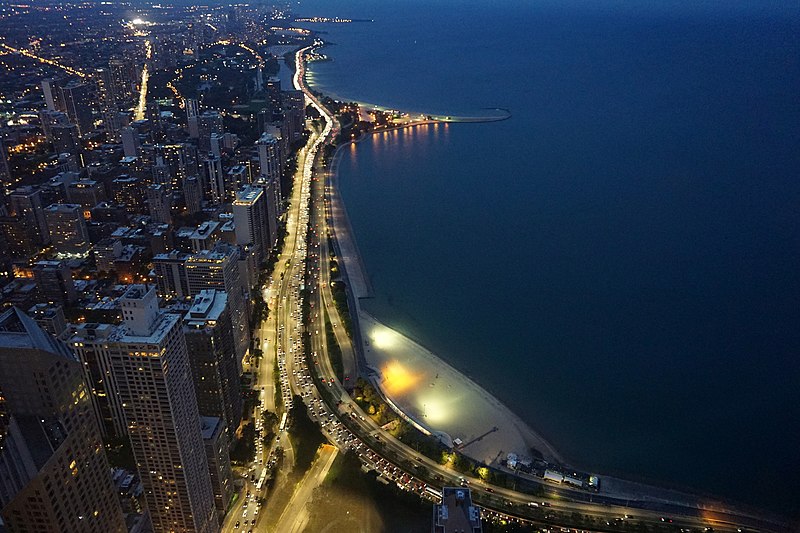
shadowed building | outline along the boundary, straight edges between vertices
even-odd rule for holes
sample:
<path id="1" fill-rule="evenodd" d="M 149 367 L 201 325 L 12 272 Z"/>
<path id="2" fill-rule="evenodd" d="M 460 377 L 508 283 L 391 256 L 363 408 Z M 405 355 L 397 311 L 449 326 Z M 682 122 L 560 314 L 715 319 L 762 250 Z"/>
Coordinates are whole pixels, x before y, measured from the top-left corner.
<path id="1" fill-rule="evenodd" d="M 44 331 L 30 318 L 17 308 L 11 308 L 0 315 L 0 413 L 0 512 L 8 530 L 12 532 L 94 532 L 99 533 L 127 531 L 112 480 L 99 429 L 90 401 L 90 396 L 79 360 L 65 345 Z"/>
<path id="2" fill-rule="evenodd" d="M 224 291 L 211 289 L 200 291 L 195 297 L 192 305 L 184 319 L 184 328 L 195 390 L 200 415 L 221 418 L 231 434 L 236 431 L 241 419 L 242 403 L 240 383 L 234 338 L 227 296 Z"/>

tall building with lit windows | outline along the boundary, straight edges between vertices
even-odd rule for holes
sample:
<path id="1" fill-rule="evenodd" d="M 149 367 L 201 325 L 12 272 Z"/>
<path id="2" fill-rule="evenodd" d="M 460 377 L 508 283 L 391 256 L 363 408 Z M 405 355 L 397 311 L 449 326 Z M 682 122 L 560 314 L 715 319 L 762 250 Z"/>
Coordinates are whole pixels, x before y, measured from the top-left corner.
<path id="1" fill-rule="evenodd" d="M 254 186 L 247 186 L 237 192 L 235 199 L 232 204 L 232 208 L 235 225 L 236 244 L 243 245 L 254 245 L 259 265 L 265 260 L 271 244 L 270 237 L 270 229 L 267 218 L 267 204 L 265 192 L 262 188 Z"/>
<path id="2" fill-rule="evenodd" d="M 201 430 L 201 426 L 181 316 L 160 311 L 154 288 L 143 285 L 131 285 L 120 300 L 123 319 L 120 333 L 113 340 L 111 351 L 112 371 L 126 420 L 128 433 L 154 530 L 158 532 L 188 532 L 207 533 L 219 531 L 218 517 Z"/>
<path id="3" fill-rule="evenodd" d="M 80 253 L 88 251 L 90 244 L 88 230 L 83 215 L 83 210 L 79 204 L 52 204 L 44 209 L 44 213 L 50 241 L 54 249 L 59 252 L 74 253 Z"/>
<path id="4" fill-rule="evenodd" d="M 280 148 L 278 139 L 274 136 L 268 133 L 264 133 L 258 141 L 257 145 L 260 169 L 260 175 L 265 177 L 268 181 L 271 180 L 275 182 L 278 188 L 277 192 L 279 199 L 281 196 L 280 185 L 281 173 Z"/>
<path id="5" fill-rule="evenodd" d="M 189 310 L 184 318 L 184 331 L 188 348 L 199 412 L 203 416 L 219 417 L 231 435 L 238 427 L 241 419 L 242 407 L 241 389 L 236 356 L 235 345 L 227 295 L 224 291 L 211 289 L 200 291 L 195 297 Z"/>
<path id="6" fill-rule="evenodd" d="M 215 289 L 225 291 L 228 298 L 233 326 L 237 357 L 238 372 L 242 371 L 241 362 L 247 352 L 250 341 L 250 331 L 248 325 L 249 309 L 246 282 L 239 266 L 239 251 L 237 247 L 223 244 L 219 244 L 212 250 L 203 250 L 190 256 L 185 262 L 185 268 L 186 282 L 190 295 L 194 296 L 204 289 Z"/>
<path id="7" fill-rule="evenodd" d="M 85 377 L 91 393 L 91 397 L 94 409 L 100 423 L 100 429 L 105 438 L 120 438 L 126 436 L 127 428 L 121 400 L 116 388 L 111 363 L 112 343 L 119 332 L 119 328 L 115 325 L 88 322 L 70 326 L 67 342 L 78 356 L 83 366 Z"/>
<path id="8" fill-rule="evenodd" d="M 15 306 L 0 314 L 0 423 L 0 513 L 7 531 L 55 533 L 68 531 L 92 533 L 127 532 L 122 512 L 112 480 L 97 421 L 93 411 L 81 363 L 65 344 L 54 338 Z"/>

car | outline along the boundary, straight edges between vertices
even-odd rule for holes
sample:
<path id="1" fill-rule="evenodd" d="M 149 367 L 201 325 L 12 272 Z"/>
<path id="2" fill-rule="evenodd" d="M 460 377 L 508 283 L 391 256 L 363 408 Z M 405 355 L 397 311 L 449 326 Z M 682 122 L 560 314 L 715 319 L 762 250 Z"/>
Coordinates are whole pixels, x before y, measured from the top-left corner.
<path id="1" fill-rule="evenodd" d="M 234 529 L 238 529 L 240 527 L 240 523 L 241 522 L 237 521 L 234 526 Z"/>
<path id="2" fill-rule="evenodd" d="M 492 493 L 496 492 L 490 487 L 486 487 L 485 490 L 487 492 Z"/>

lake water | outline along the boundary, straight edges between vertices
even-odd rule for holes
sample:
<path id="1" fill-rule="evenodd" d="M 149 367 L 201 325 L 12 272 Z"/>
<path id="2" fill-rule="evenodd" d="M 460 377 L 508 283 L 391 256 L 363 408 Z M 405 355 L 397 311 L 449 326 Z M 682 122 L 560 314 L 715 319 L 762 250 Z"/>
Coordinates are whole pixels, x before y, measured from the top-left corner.
<path id="1" fill-rule="evenodd" d="M 377 298 L 369 306 L 379 318 L 418 339 L 491 390 L 578 466 L 723 496 L 796 514 L 800 475 L 800 274 L 800 8 L 796 2 L 685 2 L 531 1 L 477 2 L 399 0 L 394 2 L 302 2 L 297 13 L 375 19 L 372 23 L 307 25 L 327 32 L 329 62 L 311 64 L 314 85 L 332 95 L 409 110 L 469 116 L 491 107 L 509 108 L 512 119 L 490 124 L 456 124 L 374 136 L 346 152 L 340 166 L 342 194 Z"/>

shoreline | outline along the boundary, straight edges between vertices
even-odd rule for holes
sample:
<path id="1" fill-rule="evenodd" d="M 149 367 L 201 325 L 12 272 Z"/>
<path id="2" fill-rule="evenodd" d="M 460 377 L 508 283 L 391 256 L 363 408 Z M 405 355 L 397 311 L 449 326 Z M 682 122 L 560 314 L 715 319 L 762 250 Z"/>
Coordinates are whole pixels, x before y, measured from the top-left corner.
<path id="1" fill-rule="evenodd" d="M 353 291 L 356 306 L 354 319 L 358 321 L 364 337 L 368 337 L 364 327 L 376 324 L 392 331 L 407 342 L 414 345 L 418 351 L 439 366 L 451 369 L 465 385 L 478 392 L 489 403 L 504 411 L 504 417 L 524 438 L 527 445 L 540 451 L 546 459 L 561 465 L 595 473 L 607 482 L 601 493 L 611 497 L 633 501 L 657 503 L 697 509 L 747 514 L 782 522 L 785 517 L 761 509 L 757 509 L 746 503 L 734 501 L 701 491 L 614 471 L 608 473 L 585 468 L 579 462 L 568 460 L 551 444 L 502 401 L 481 384 L 461 370 L 457 366 L 427 347 L 412 335 L 398 330 L 362 308 L 360 300 L 374 298 L 374 292 L 365 266 L 357 245 L 357 241 L 338 186 L 338 161 L 346 147 L 357 144 L 372 135 L 395 129 L 399 130 L 432 124 L 421 123 L 394 127 L 371 132 L 337 147 L 333 160 L 329 180 L 331 205 L 336 207 L 331 215 L 332 236 L 343 253 L 339 258 L 344 264 L 349 288 Z M 368 372 L 380 378 L 377 383 L 382 391 L 405 415 L 435 433 L 445 433 L 432 427 L 414 412 L 410 413 L 403 409 L 404 401 L 396 402 L 381 384 L 386 380 L 379 369 L 369 364 Z M 374 359 L 362 354 L 367 363 L 374 363 Z M 356 284 L 362 287 L 361 293 L 356 293 Z"/>
<path id="2" fill-rule="evenodd" d="M 561 455 L 525 421 L 473 378 L 460 370 L 452 363 L 428 348 L 411 335 L 395 329 L 363 309 L 360 299 L 374 297 L 372 286 L 356 242 L 355 233 L 350 222 L 338 185 L 338 163 L 343 154 L 339 152 L 349 145 L 354 145 L 371 135 L 393 130 L 448 122 L 440 120 L 430 120 L 425 123 L 404 124 L 370 132 L 337 147 L 332 163 L 329 178 L 331 206 L 338 205 L 337 214 L 331 214 L 332 235 L 340 249 L 348 250 L 351 257 L 349 263 L 344 253 L 339 257 L 346 266 L 348 284 L 356 304 L 353 317 L 362 328 L 371 321 L 393 332 L 415 346 L 437 364 L 450 369 L 468 386 L 479 391 L 492 403 L 505 411 L 504 415 L 520 433 L 528 433 L 546 445 L 541 447 L 533 446 L 543 452 L 552 452 L 551 458 L 566 467 L 576 467 L 580 464 L 565 461 Z M 785 526 L 787 517 L 771 511 L 753 507 L 749 504 L 691 489 L 614 471 L 608 474 L 598 471 L 601 478 L 609 482 L 602 492 L 608 496 L 642 502 L 673 505 L 701 510 L 710 510 L 742 515 L 768 521 L 772 525 Z M 354 277 L 360 281 L 362 287 L 368 287 L 359 294 L 355 293 Z M 370 365 L 370 369 L 379 376 L 383 376 L 380 371 Z M 363 354 L 363 345 L 355 349 L 362 352 L 362 359 L 367 359 Z M 401 409 L 405 415 L 413 419 L 418 419 Z M 388 397 L 389 393 L 381 386 L 381 392 Z M 318 94 L 326 94 L 318 88 L 313 89 Z M 372 110 L 382 107 L 368 104 Z M 362 330 L 362 337 L 367 338 L 366 334 Z"/>
<path id="3" fill-rule="evenodd" d="M 333 157 L 328 182 L 330 189 L 332 235 L 341 253 L 340 259 L 344 264 L 344 270 L 357 307 L 352 311 L 365 340 L 369 337 L 367 327 L 377 325 L 392 331 L 421 361 L 425 361 L 429 367 L 438 367 L 479 397 L 487 404 L 491 405 L 510 427 L 507 431 L 518 432 L 528 449 L 522 450 L 505 449 L 505 453 L 513 451 L 527 456 L 530 448 L 535 448 L 548 460 L 569 466 L 564 458 L 550 442 L 526 423 L 521 417 L 502 402 L 486 388 L 462 371 L 453 363 L 438 355 L 413 336 L 398 330 L 362 308 L 361 300 L 375 297 L 364 262 L 357 245 L 357 240 L 338 186 L 338 165 L 344 149 L 359 142 L 376 133 L 430 125 L 437 122 L 426 122 L 378 130 L 338 146 Z M 391 399 L 404 414 L 434 433 L 442 432 L 453 438 L 460 437 L 421 419 L 418 409 L 408 413 L 409 402 L 394 398 L 382 385 L 381 392 Z M 379 384 L 386 380 L 376 364 L 376 355 L 370 351 L 375 346 L 357 347 L 371 371 L 381 377 Z"/>

